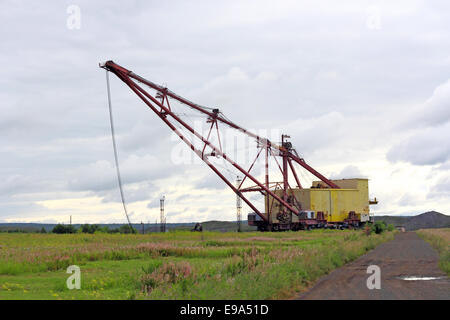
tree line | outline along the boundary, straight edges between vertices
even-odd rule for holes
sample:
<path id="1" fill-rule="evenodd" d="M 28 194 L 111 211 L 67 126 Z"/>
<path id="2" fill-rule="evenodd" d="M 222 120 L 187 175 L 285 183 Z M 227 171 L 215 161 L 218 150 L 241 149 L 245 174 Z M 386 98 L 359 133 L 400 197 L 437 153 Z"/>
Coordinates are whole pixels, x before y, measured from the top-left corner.
<path id="1" fill-rule="evenodd" d="M 72 225 L 58 224 L 53 227 L 51 231 L 47 232 L 47 231 L 43 226 L 40 230 L 36 228 L 16 228 L 0 229 L 0 232 L 9 233 L 46 233 L 65 234 L 86 233 L 90 234 L 99 233 L 107 233 L 111 234 L 116 233 L 124 234 L 137 233 L 136 229 L 127 225 L 123 225 L 117 228 L 110 228 L 107 226 L 100 226 L 96 224 L 84 224 L 77 228 Z"/>
<path id="2" fill-rule="evenodd" d="M 52 230 L 52 233 L 60 234 L 83 233 L 93 234 L 96 233 L 119 233 L 124 234 L 137 233 L 136 229 L 128 225 L 123 225 L 118 228 L 111 229 L 107 226 L 102 227 L 96 224 L 85 224 L 81 225 L 78 229 L 72 225 L 57 224 Z"/>

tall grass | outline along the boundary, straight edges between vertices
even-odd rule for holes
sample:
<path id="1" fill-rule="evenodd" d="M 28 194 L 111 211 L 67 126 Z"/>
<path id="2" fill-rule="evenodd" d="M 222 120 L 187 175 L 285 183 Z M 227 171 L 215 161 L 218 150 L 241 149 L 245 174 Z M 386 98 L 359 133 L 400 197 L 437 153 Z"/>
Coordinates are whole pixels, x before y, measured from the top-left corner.
<path id="1" fill-rule="evenodd" d="M 443 271 L 450 275 L 450 228 L 443 228 L 441 229 L 421 229 L 415 232 L 423 239 L 431 244 L 431 246 L 435 248 L 438 252 L 440 257 L 439 266 Z"/>
<path id="2" fill-rule="evenodd" d="M 259 250 L 255 247 L 251 250 L 225 260 L 222 266 L 200 271 L 192 265 L 190 275 L 185 279 L 191 284 L 186 287 L 186 282 L 152 282 L 152 289 L 141 292 L 141 297 L 148 299 L 265 299 L 290 298 L 297 292 L 306 287 L 321 276 L 355 259 L 373 248 L 380 243 L 392 239 L 394 234 L 389 233 L 367 236 L 360 233 L 346 239 L 342 237 L 334 242 L 324 243 L 320 242 L 306 247 L 296 246 L 287 248 L 281 247 L 269 251 Z M 162 278 L 165 271 L 162 269 L 152 270 L 151 278 L 157 274 Z M 142 285 L 146 285 L 149 276 L 143 276 Z"/>
<path id="3" fill-rule="evenodd" d="M 79 296 L 98 299 L 104 297 L 108 291 L 110 297 L 120 298 L 141 299 L 255 299 L 288 298 L 309 285 L 319 277 L 373 249 L 378 244 L 392 238 L 392 233 L 367 236 L 363 231 L 315 230 L 308 232 L 256 233 L 205 233 L 179 232 L 143 235 L 99 234 L 46 234 L 0 234 L 0 285 L 3 277 L 8 283 L 5 290 L 0 286 L 0 298 L 9 292 L 15 292 L 10 285 L 16 278 L 28 284 L 27 291 L 33 294 L 47 286 L 33 288 L 33 284 L 24 279 L 41 279 L 38 273 L 53 274 L 62 280 L 55 280 L 50 298 L 73 295 L 65 287 L 65 269 L 72 264 L 82 266 L 82 270 L 87 270 Z M 108 269 L 114 265 L 119 274 L 113 273 Z"/>
<path id="4" fill-rule="evenodd" d="M 332 241 L 337 235 L 332 232 L 318 231 L 314 233 L 304 234 L 291 232 L 281 233 L 274 233 L 265 237 L 260 237 L 260 233 L 218 233 L 206 232 L 200 237 L 198 233 L 186 232 L 174 232 L 162 234 L 158 233 L 147 235 L 98 234 L 63 234 L 59 235 L 51 234 L 0 234 L 0 274 L 16 275 L 21 273 L 62 270 L 73 264 L 83 265 L 88 262 L 107 260 L 126 260 L 153 257 L 215 258 L 226 258 L 241 254 L 247 251 L 253 246 L 264 247 L 266 251 L 279 246 L 306 246 L 322 242 Z"/>

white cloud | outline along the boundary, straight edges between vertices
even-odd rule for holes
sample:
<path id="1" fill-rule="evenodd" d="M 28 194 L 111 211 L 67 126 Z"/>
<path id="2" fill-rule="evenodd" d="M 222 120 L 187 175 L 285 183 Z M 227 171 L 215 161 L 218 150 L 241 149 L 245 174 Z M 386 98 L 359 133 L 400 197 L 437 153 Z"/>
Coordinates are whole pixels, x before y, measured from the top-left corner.
<path id="1" fill-rule="evenodd" d="M 365 178 L 365 177 L 361 172 L 358 167 L 357 167 L 353 165 L 350 165 L 343 168 L 342 171 L 336 174 L 331 174 L 330 177 L 332 179 L 340 179 L 359 178 Z"/>
<path id="2" fill-rule="evenodd" d="M 423 129 L 401 142 L 393 146 L 386 156 L 391 161 L 404 161 L 419 165 L 431 165 L 443 163 L 450 159 L 450 145 L 449 141 L 450 137 L 450 121 L 444 125 L 436 127 L 431 127 Z"/>
<path id="3" fill-rule="evenodd" d="M 412 124 L 420 126 L 437 126 L 442 125 L 449 121 L 450 121 L 450 79 L 436 87 L 431 97 L 417 110 L 416 109 L 409 121 Z"/>
<path id="4" fill-rule="evenodd" d="M 419 165 L 431 165 L 443 163 L 450 159 L 450 143 L 448 143 L 450 136 L 450 79 L 444 83 L 437 86 L 430 98 L 425 101 L 422 105 L 415 107 L 411 113 L 405 115 L 405 120 L 401 121 L 403 130 L 409 131 L 409 135 L 402 141 L 392 146 L 386 157 L 391 161 L 404 161 Z"/>
<path id="5" fill-rule="evenodd" d="M 138 156 L 132 154 L 119 164 L 121 174 L 124 184 L 134 183 L 148 181 L 153 181 L 164 178 L 173 173 L 178 169 L 168 161 L 152 155 Z M 101 160 L 75 169 L 69 174 L 73 177 L 69 181 L 69 189 L 76 191 L 86 190 L 95 191 L 102 191 L 117 187 L 117 177 L 115 165 L 109 161 Z"/>
<path id="6" fill-rule="evenodd" d="M 437 181 L 435 185 L 432 186 L 430 191 L 428 195 L 429 198 L 434 199 L 436 198 L 441 200 L 444 201 L 448 200 L 450 197 L 450 175 L 446 174 L 448 175 L 442 177 Z"/>

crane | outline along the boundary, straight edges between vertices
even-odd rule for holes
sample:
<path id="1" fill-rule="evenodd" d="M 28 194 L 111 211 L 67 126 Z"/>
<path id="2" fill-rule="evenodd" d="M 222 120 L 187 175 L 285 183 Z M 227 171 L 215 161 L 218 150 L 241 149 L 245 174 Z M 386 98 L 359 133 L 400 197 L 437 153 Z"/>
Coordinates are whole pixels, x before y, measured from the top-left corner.
<path id="1" fill-rule="evenodd" d="M 200 105 L 180 96 L 167 88 L 150 81 L 119 65 L 110 60 L 100 64 L 100 67 L 115 75 L 138 96 L 140 100 L 192 150 L 209 168 L 253 210 L 252 214 L 258 222 L 259 230 L 271 230 L 292 229 L 292 216 L 300 217 L 304 209 L 297 191 L 304 189 L 300 180 L 296 167 L 300 167 L 319 179 L 319 183 L 314 187 L 332 190 L 337 190 L 341 188 L 338 182 L 327 178 L 312 167 L 299 155 L 288 140 L 289 136 L 282 134 L 281 144 L 274 143 L 268 139 L 246 129 L 228 119 L 221 110 Z M 225 152 L 222 147 L 219 128 L 224 127 L 231 128 L 255 141 L 258 149 L 256 156 L 251 165 L 247 168 Z M 205 123 L 209 129 L 208 134 L 196 130 L 186 119 L 185 113 L 177 113 L 172 106 L 174 103 L 203 116 Z M 227 178 L 222 168 L 212 161 L 211 158 L 220 158 L 243 177 L 239 184 L 235 185 L 231 179 Z M 265 204 L 265 213 L 260 210 L 247 194 L 256 192 L 264 196 Z M 283 181 L 273 181 L 269 167 L 269 161 L 276 163 Z M 259 178 L 254 174 L 256 161 L 261 157 L 265 157 L 262 161 L 264 165 L 264 178 Z M 213 132 L 217 139 L 218 143 L 212 141 Z M 246 181 L 252 185 L 244 186 Z M 325 220 L 322 215 L 319 220 Z M 289 181 L 291 176 L 294 181 Z M 251 219 L 249 214 L 249 225 Z"/>

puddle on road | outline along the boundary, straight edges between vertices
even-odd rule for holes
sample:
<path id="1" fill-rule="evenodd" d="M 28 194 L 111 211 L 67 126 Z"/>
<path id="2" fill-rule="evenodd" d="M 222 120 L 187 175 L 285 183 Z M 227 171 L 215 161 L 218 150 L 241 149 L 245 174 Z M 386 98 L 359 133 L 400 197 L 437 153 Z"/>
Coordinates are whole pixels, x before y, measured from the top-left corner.
<path id="1" fill-rule="evenodd" d="M 438 280 L 444 278 L 442 277 L 434 277 L 416 276 L 403 276 L 399 277 L 396 277 L 399 279 L 409 281 L 421 281 Z"/>

